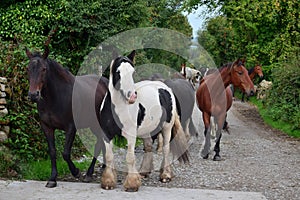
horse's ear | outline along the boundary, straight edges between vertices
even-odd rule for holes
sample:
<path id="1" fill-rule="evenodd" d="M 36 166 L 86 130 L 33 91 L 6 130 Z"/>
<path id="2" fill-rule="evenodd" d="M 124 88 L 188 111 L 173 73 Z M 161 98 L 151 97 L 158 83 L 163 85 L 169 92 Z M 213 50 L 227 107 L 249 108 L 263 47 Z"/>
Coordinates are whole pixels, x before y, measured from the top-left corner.
<path id="1" fill-rule="evenodd" d="M 33 56 L 29 49 L 26 47 L 26 54 L 29 59 L 31 59 Z"/>
<path id="2" fill-rule="evenodd" d="M 242 65 L 245 65 L 246 59 L 244 58 L 242 60 L 241 58 L 241 62 L 244 64 Z"/>
<path id="3" fill-rule="evenodd" d="M 50 52 L 49 48 L 50 47 L 46 46 L 43 54 L 42 56 L 45 60 L 47 58 Z"/>
<path id="4" fill-rule="evenodd" d="M 48 36 L 46 41 L 45 42 L 44 46 L 45 46 L 44 52 L 42 56 L 45 60 L 48 56 L 50 52 L 49 47 L 50 41 L 51 43 L 51 38 L 55 33 L 57 31 L 58 27 L 56 25 L 56 28 L 51 30 Z"/>
<path id="5" fill-rule="evenodd" d="M 134 62 L 135 54 L 136 56 L 136 51 L 134 50 L 127 56 L 132 62 Z"/>
<path id="6" fill-rule="evenodd" d="M 238 66 L 242 65 L 245 66 L 245 59 L 244 58 L 242 59 L 239 58 L 233 63 Z"/>

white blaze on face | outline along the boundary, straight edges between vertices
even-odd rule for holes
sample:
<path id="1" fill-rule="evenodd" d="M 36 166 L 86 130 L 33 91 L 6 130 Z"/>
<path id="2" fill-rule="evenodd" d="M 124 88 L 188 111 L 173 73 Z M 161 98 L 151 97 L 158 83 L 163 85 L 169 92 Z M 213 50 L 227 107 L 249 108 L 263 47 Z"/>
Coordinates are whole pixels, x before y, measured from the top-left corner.
<path id="1" fill-rule="evenodd" d="M 123 94 L 127 99 L 130 103 L 136 99 L 135 89 L 133 77 L 134 69 L 130 63 L 128 62 L 122 62 L 120 66 L 119 66 L 117 70 L 120 74 L 120 90 L 125 94 Z"/>

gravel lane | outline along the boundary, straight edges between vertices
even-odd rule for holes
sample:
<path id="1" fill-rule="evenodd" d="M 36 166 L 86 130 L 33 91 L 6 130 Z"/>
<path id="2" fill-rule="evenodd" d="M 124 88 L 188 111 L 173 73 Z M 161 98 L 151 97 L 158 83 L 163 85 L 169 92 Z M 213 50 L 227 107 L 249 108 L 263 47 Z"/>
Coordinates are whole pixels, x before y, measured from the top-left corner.
<path id="1" fill-rule="evenodd" d="M 161 156 L 155 153 L 155 170 L 150 174 L 149 178 L 143 180 L 143 185 L 147 186 L 177 188 L 192 188 L 235 191 L 260 192 L 269 200 L 296 200 L 300 199 L 300 140 L 289 138 L 279 131 L 275 130 L 264 124 L 255 107 L 248 103 L 242 103 L 236 100 L 228 114 L 230 134 L 224 133 L 221 142 L 221 151 L 222 161 L 213 161 L 211 155 L 209 159 L 205 160 L 201 158 L 200 154 L 203 138 L 203 124 L 199 112 L 193 117 L 197 122 L 199 130 L 199 138 L 193 138 L 189 149 L 191 157 L 191 161 L 190 165 L 181 165 L 177 162 L 172 164 L 175 177 L 170 183 L 163 183 L 159 182 L 159 170 Z M 116 166 L 124 166 L 125 155 L 126 151 L 119 148 L 115 154 L 116 162 Z M 102 170 L 99 166 L 95 174 L 95 181 L 99 182 Z M 142 147 L 137 149 L 138 167 L 142 156 Z M 122 184 L 124 173 L 119 171 L 118 176 L 118 184 Z M 211 145 L 214 146 L 214 141 Z"/>

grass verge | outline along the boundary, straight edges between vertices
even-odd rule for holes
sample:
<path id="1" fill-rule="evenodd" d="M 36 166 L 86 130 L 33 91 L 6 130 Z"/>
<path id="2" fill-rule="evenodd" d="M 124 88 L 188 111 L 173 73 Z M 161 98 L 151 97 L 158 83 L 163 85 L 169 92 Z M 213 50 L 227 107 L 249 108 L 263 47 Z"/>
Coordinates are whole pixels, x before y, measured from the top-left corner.
<path id="1" fill-rule="evenodd" d="M 268 108 L 265 107 L 262 100 L 258 100 L 255 96 L 249 98 L 249 102 L 250 102 L 257 106 L 258 110 L 258 111 L 264 122 L 273 128 L 277 129 L 283 132 L 292 137 L 296 138 L 300 138 L 300 130 L 295 130 L 293 129 L 293 125 L 283 121 L 279 120 L 274 121 L 270 116 L 268 112 Z M 236 98 L 241 99 L 241 93 L 237 92 L 236 91 L 235 96 Z"/>
<path id="2" fill-rule="evenodd" d="M 29 162 L 27 163 L 23 163 L 21 167 L 22 175 L 22 179 L 31 180 L 36 180 L 47 181 L 51 174 L 51 164 L 50 159 L 48 160 L 41 160 Z M 70 172 L 67 163 L 62 159 L 58 159 L 57 162 L 58 177 L 63 177 L 66 175 L 70 174 Z M 81 170 L 79 171 L 87 171 L 88 168 L 91 162 L 91 160 L 86 160 L 81 162 L 75 161 L 74 162 L 75 166 Z"/>

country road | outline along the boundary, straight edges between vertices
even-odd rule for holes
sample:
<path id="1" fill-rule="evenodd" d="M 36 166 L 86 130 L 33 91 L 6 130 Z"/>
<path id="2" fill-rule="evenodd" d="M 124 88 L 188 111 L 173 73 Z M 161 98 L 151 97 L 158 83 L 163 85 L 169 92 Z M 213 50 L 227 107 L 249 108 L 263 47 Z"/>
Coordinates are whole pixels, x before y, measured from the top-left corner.
<path id="1" fill-rule="evenodd" d="M 198 122 L 200 134 L 199 138 L 194 138 L 190 148 L 191 161 L 190 165 L 181 165 L 177 162 L 172 164 L 175 176 L 173 180 L 169 183 L 161 183 L 158 179 L 159 173 L 158 168 L 151 174 L 149 178 L 143 180 L 142 186 L 139 192 L 133 195 L 122 191 L 122 180 L 124 175 L 123 171 L 118 173 L 118 188 L 113 191 L 105 191 L 100 188 L 99 183 L 102 170 L 100 167 L 96 167 L 95 179 L 94 183 L 87 184 L 79 183 L 73 183 L 81 181 L 68 176 L 58 182 L 58 186 L 53 193 L 50 189 L 44 187 L 45 182 L 30 182 L 24 183 L 4 181 L 0 181 L 0 200 L 17 198 L 22 199 L 28 199 L 23 195 L 34 194 L 31 199 L 65 199 L 69 198 L 76 199 L 91 199 L 97 196 L 102 199 L 108 197 L 112 199 L 159 199 L 163 197 L 167 199 L 243 199 L 296 200 L 300 199 L 300 140 L 287 137 L 279 131 L 275 130 L 264 124 L 256 110 L 255 106 L 248 103 L 242 103 L 236 100 L 228 114 L 228 120 L 230 128 L 230 135 L 224 132 L 221 142 L 221 151 L 222 161 L 213 161 L 211 156 L 206 160 L 202 159 L 200 155 L 200 151 L 203 139 L 203 127 L 199 112 L 195 117 Z M 116 154 L 116 166 L 120 165 L 125 161 Z M 136 156 L 140 158 L 143 152 L 139 151 Z"/>

